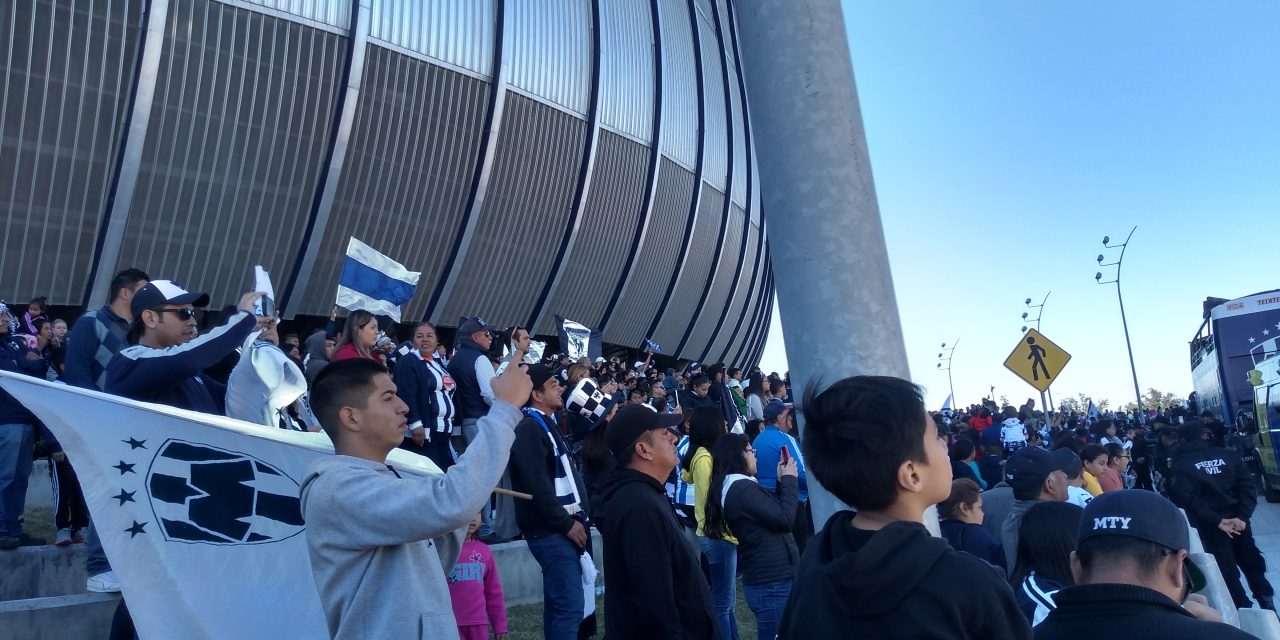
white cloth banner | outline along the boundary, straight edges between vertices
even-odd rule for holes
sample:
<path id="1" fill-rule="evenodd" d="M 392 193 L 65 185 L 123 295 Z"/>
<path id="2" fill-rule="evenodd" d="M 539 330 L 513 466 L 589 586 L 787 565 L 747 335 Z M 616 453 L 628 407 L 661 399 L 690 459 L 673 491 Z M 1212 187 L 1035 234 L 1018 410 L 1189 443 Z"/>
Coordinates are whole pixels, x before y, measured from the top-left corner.
<path id="1" fill-rule="evenodd" d="M 320 639 L 329 637 L 310 565 L 298 494 L 303 473 L 317 458 L 333 454 L 325 434 L 269 429 L 221 417 L 135 401 L 0 371 L 0 386 L 20 401 L 48 426 L 73 461 L 97 530 L 118 579 L 140 638 L 227 639 Z M 388 460 L 402 473 L 428 474 L 441 472 L 426 458 L 395 449 Z"/>

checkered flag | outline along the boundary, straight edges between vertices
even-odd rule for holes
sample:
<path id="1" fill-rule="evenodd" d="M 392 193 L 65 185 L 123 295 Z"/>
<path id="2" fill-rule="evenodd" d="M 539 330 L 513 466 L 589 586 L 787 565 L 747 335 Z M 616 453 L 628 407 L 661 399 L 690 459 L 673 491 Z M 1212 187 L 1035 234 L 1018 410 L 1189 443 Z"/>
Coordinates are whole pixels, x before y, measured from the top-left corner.
<path id="1" fill-rule="evenodd" d="M 592 428 L 597 427 L 611 409 L 615 403 L 614 399 L 605 397 L 591 378 L 583 378 L 574 388 L 569 395 L 566 404 L 566 411 L 577 414 L 590 421 Z"/>

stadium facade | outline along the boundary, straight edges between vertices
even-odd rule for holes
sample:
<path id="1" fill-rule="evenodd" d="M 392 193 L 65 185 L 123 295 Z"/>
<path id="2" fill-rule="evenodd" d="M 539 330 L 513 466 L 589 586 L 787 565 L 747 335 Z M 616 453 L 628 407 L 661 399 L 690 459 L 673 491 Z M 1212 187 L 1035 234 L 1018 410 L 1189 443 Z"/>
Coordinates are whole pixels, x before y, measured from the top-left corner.
<path id="1" fill-rule="evenodd" d="M 262 264 L 273 275 L 282 306 L 289 315 L 325 315 L 332 304 L 347 239 L 353 235 L 423 275 L 415 299 L 404 307 L 405 319 L 427 318 L 452 327 L 464 314 L 553 334 L 553 313 L 602 329 L 607 343 L 635 347 L 651 336 L 669 356 L 746 365 L 757 362 L 767 331 L 773 290 L 733 3 L 720 0 L 22 0 L 1 3 L 0 202 L 4 228 L 0 294 L 18 302 L 42 294 L 54 305 L 98 305 L 115 270 L 131 265 L 211 292 L 215 301 L 230 301 L 251 284 L 251 265 Z"/>

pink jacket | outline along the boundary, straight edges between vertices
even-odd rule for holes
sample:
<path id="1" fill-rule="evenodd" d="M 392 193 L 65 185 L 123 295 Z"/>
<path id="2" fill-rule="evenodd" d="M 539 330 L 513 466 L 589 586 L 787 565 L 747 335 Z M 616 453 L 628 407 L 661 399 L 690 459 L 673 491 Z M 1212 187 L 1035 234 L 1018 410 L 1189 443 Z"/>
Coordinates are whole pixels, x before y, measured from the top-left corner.
<path id="1" fill-rule="evenodd" d="M 449 588 L 457 626 L 492 624 L 494 634 L 508 633 L 504 597 L 495 560 L 489 547 L 478 540 L 469 540 L 462 545 L 458 560 L 449 576 Z"/>

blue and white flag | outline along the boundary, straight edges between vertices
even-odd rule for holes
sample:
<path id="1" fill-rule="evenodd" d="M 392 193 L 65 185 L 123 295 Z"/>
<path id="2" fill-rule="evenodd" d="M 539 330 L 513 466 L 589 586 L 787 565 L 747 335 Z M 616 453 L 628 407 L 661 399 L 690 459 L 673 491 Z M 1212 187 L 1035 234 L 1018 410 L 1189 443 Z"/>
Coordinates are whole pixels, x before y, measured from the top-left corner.
<path id="1" fill-rule="evenodd" d="M 140 637 L 197 639 L 317 639 L 330 638 L 309 562 L 306 529 L 300 513 L 299 485 L 309 465 L 333 452 L 326 435 L 258 426 L 222 417 L 136 401 L 0 371 L 0 386 L 33 412 L 50 429 L 73 461 L 95 526 L 118 578 Z M 403 475 L 440 473 L 427 458 L 395 449 L 389 459 Z"/>
<path id="2" fill-rule="evenodd" d="M 645 349 L 654 353 L 661 353 L 661 346 L 651 339 L 644 339 L 644 347 Z"/>
<path id="3" fill-rule="evenodd" d="M 1088 419 L 1092 420 L 1096 420 L 1099 416 L 1099 412 L 1091 399 L 1090 398 L 1087 410 L 1087 415 Z"/>
<path id="4" fill-rule="evenodd" d="M 399 306 L 412 300 L 421 273 L 407 270 L 404 266 L 356 239 L 351 237 L 337 288 L 336 304 L 350 310 L 361 309 L 376 315 L 388 316 L 398 323 L 401 319 Z"/>
<path id="5" fill-rule="evenodd" d="M 941 408 L 941 411 L 944 412 L 950 411 L 952 408 L 952 404 L 953 400 L 952 395 L 949 394 L 946 399 Z"/>

